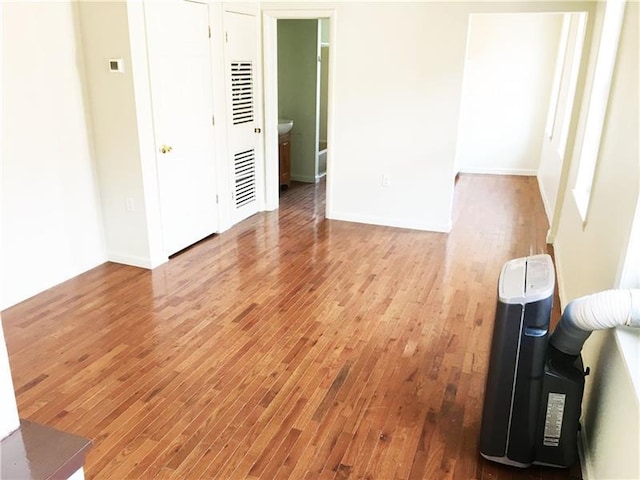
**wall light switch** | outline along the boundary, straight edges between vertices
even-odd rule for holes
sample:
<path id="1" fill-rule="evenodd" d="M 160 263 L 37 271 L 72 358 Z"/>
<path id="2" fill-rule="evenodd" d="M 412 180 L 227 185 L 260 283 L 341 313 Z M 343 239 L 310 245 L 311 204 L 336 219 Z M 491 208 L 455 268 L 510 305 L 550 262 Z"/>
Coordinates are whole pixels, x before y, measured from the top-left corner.
<path id="1" fill-rule="evenodd" d="M 387 174 L 383 174 L 382 177 L 382 187 L 389 187 L 390 185 L 390 179 Z"/>
<path id="2" fill-rule="evenodd" d="M 120 58 L 116 59 L 109 59 L 108 63 L 109 65 L 109 71 L 113 73 L 124 73 L 124 59 Z"/>

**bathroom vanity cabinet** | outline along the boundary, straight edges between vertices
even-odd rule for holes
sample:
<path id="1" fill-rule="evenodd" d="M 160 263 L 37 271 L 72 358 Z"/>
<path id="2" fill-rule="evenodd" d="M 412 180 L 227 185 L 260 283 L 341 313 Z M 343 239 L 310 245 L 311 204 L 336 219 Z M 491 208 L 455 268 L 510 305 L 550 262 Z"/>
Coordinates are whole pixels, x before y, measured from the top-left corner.
<path id="1" fill-rule="evenodd" d="M 287 132 L 279 135 L 279 183 L 280 187 L 284 186 L 289 187 L 290 185 L 291 153 L 291 133 Z"/>

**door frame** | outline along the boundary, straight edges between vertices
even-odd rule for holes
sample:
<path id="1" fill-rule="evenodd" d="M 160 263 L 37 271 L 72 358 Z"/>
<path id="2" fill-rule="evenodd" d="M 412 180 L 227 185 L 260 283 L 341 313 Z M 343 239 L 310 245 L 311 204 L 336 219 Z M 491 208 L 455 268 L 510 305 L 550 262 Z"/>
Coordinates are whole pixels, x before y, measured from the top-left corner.
<path id="1" fill-rule="evenodd" d="M 332 163 L 333 133 L 334 89 L 336 74 L 336 47 L 337 13 L 335 8 L 327 9 L 271 9 L 263 10 L 263 44 L 264 106 L 264 122 L 265 202 L 265 209 L 271 211 L 279 208 L 279 187 L 278 134 L 277 130 L 278 118 L 278 92 L 277 21 L 281 19 L 293 20 L 300 19 L 313 20 L 327 17 L 330 21 L 330 38 L 331 54 L 329 60 L 327 131 L 326 210 L 325 217 L 330 219 L 332 210 Z"/>

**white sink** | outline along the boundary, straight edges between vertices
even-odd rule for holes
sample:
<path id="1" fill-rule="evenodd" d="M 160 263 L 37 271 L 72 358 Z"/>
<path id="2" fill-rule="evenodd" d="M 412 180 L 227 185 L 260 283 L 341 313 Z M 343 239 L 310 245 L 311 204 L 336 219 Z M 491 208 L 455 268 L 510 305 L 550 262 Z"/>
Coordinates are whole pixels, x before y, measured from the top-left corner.
<path id="1" fill-rule="evenodd" d="M 278 133 L 280 134 L 284 134 L 288 132 L 292 129 L 293 125 L 293 120 L 283 119 L 279 119 L 278 128 Z"/>

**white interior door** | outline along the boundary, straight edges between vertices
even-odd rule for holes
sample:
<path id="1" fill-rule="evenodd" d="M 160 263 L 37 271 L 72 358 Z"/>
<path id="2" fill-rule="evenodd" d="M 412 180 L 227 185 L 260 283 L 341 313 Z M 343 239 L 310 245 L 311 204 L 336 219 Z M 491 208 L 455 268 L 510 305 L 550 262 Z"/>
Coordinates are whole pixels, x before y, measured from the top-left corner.
<path id="1" fill-rule="evenodd" d="M 262 150 L 258 144 L 260 136 L 259 123 L 260 112 L 258 107 L 259 92 L 258 35 L 258 16 L 253 14 L 224 11 L 225 42 L 225 71 L 227 96 L 228 148 L 230 158 L 232 175 L 233 221 L 238 222 L 259 211 L 262 192 Z"/>
<path id="2" fill-rule="evenodd" d="M 209 47 L 208 12 L 207 5 L 180 0 L 145 1 L 145 11 L 148 47 L 158 174 L 165 251 L 168 256 L 181 250 L 218 230 L 218 209 L 217 205 L 213 140 L 211 63 Z"/>

